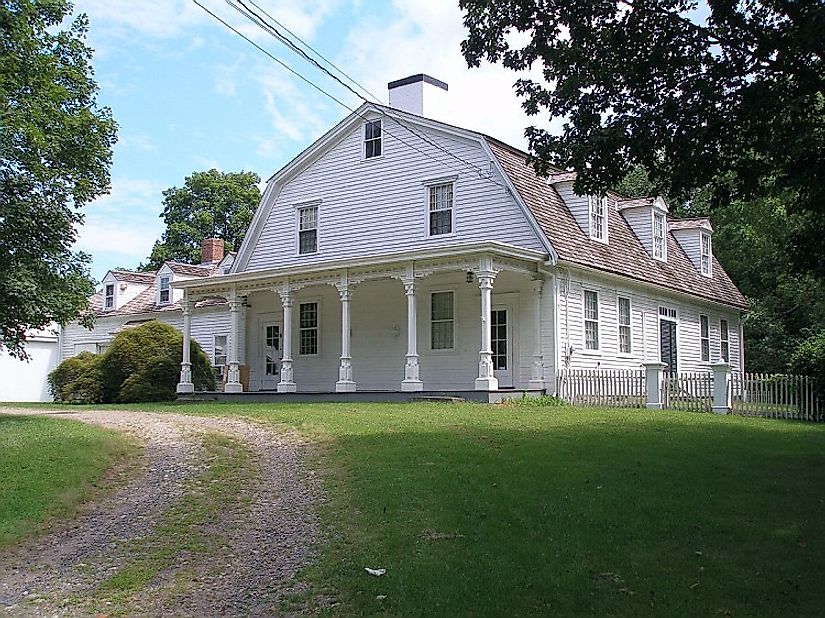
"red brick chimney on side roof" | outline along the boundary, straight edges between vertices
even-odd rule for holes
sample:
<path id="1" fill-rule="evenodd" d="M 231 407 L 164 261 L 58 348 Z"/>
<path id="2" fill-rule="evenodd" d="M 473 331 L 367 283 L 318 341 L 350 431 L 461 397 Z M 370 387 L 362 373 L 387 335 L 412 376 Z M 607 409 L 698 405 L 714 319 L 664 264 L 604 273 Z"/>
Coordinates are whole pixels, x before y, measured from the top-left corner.
<path id="1" fill-rule="evenodd" d="M 224 258 L 224 240 L 217 238 L 205 238 L 202 242 L 202 264 L 217 264 Z"/>

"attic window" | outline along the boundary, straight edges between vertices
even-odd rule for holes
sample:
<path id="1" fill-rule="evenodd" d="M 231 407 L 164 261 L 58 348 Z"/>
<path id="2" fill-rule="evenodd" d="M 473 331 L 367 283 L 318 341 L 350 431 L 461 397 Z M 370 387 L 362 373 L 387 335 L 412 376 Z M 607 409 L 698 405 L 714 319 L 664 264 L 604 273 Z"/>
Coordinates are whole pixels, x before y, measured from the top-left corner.
<path id="1" fill-rule="evenodd" d="M 589 234 L 591 239 L 598 240 L 603 242 L 607 242 L 607 197 L 589 196 Z"/>
<path id="2" fill-rule="evenodd" d="M 318 249 L 317 240 L 318 216 L 318 206 L 309 206 L 298 209 L 298 244 L 299 254 L 307 254 L 316 253 Z"/>
<path id="3" fill-rule="evenodd" d="M 655 259 L 666 260 L 665 253 L 665 218 L 663 214 L 654 211 L 653 218 L 653 256 Z"/>
<path id="4" fill-rule="evenodd" d="M 106 284 L 105 288 L 104 309 L 114 309 L 114 296 L 115 284 Z"/>
<path id="5" fill-rule="evenodd" d="M 373 121 L 367 121 L 364 126 L 364 134 L 365 158 L 367 159 L 380 157 L 382 153 L 382 123 L 381 118 Z"/>
<path id="6" fill-rule="evenodd" d="M 164 276 L 160 278 L 159 290 L 159 304 L 168 304 L 170 301 L 170 280 L 169 276 Z"/>
<path id="7" fill-rule="evenodd" d="M 710 277 L 712 273 L 711 268 L 711 238 L 709 234 L 701 233 L 701 274 Z"/>

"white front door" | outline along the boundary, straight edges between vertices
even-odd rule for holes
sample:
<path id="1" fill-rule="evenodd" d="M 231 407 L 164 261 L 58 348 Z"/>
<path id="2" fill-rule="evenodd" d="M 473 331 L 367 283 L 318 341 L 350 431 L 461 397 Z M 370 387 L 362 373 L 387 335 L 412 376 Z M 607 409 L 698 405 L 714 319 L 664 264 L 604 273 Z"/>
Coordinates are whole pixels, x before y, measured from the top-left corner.
<path id="1" fill-rule="evenodd" d="M 262 374 L 261 385 L 261 390 L 275 390 L 280 379 L 282 352 L 281 338 L 282 336 L 282 324 L 278 322 L 264 322 L 262 325 L 261 340 L 262 344 L 262 352 L 261 357 L 262 365 L 261 370 Z"/>
<path id="2" fill-rule="evenodd" d="M 513 387 L 512 348 L 512 339 L 511 312 L 508 307 L 497 306 L 492 308 L 491 317 L 491 339 L 492 359 L 495 376 L 498 380 L 500 387 L 507 388 Z"/>

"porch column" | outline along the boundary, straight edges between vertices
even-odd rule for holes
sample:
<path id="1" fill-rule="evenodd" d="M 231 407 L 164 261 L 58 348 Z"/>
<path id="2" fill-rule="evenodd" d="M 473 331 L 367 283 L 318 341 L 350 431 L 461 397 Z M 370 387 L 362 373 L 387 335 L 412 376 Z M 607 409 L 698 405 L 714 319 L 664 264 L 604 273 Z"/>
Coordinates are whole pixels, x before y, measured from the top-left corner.
<path id="1" fill-rule="evenodd" d="M 229 367 L 224 391 L 228 393 L 236 393 L 243 392 L 243 386 L 240 381 L 239 358 L 239 341 L 240 321 L 239 317 L 241 308 L 242 301 L 238 298 L 237 294 L 233 291 L 230 296 L 229 301 L 230 316 L 231 320 L 230 331 L 230 346 L 228 363 Z"/>
<path id="2" fill-rule="evenodd" d="M 344 280 L 337 286 L 341 303 L 341 317 L 342 315 L 341 330 L 342 335 L 341 344 L 341 353 L 339 371 L 339 378 L 336 384 L 336 392 L 352 392 L 356 391 L 356 384 L 353 378 L 352 360 L 350 350 L 350 306 L 351 292 L 348 281 Z"/>
<path id="3" fill-rule="evenodd" d="M 407 329 L 407 349 L 405 366 L 404 379 L 401 384 L 401 390 L 405 392 L 423 391 L 423 383 L 419 377 L 419 358 L 417 352 L 417 312 L 415 290 L 415 283 L 414 274 L 411 274 L 403 280 L 407 302 L 407 316 L 408 320 Z"/>
<path id="4" fill-rule="evenodd" d="M 541 297 L 543 286 L 543 280 L 534 280 L 532 286 L 534 306 L 534 350 L 531 377 L 529 384 L 529 389 L 536 389 L 540 390 L 545 388 L 544 375 L 542 338 L 541 319 Z"/>
<path id="5" fill-rule="evenodd" d="M 498 381 L 494 374 L 492 359 L 491 338 L 491 312 L 493 283 L 496 273 L 492 269 L 491 258 L 482 258 L 481 267 L 478 273 L 478 283 L 481 293 L 481 344 L 478 376 L 475 382 L 475 390 L 493 391 L 498 389 Z"/>
<path id="6" fill-rule="evenodd" d="M 294 381 L 293 370 L 292 347 L 292 312 L 294 296 L 292 290 L 287 287 L 284 287 L 277 290 L 282 302 L 283 312 L 283 337 L 282 346 L 281 377 L 277 387 L 278 393 L 287 393 L 296 392 L 297 388 Z"/>
<path id="7" fill-rule="evenodd" d="M 182 300 L 183 322 L 183 336 L 182 357 L 180 379 L 176 389 L 177 394 L 190 394 L 194 392 L 194 386 L 192 382 L 191 359 L 191 303 L 188 299 L 188 293 L 184 291 L 184 299 Z"/>

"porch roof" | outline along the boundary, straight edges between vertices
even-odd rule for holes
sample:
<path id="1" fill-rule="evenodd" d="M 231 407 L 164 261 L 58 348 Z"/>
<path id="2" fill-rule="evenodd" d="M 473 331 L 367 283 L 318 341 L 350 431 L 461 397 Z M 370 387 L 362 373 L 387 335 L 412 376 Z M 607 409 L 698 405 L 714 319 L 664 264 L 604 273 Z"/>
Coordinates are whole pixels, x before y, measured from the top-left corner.
<path id="1" fill-rule="evenodd" d="M 491 241 L 434 248 L 430 250 L 383 254 L 363 258 L 331 260 L 322 264 L 302 265 L 212 276 L 208 278 L 177 281 L 171 283 L 172 287 L 184 290 L 195 295 L 229 292 L 238 285 L 247 286 L 274 284 L 293 277 L 317 276 L 355 269 L 367 270 L 382 267 L 389 269 L 402 269 L 411 263 L 430 262 L 448 259 L 469 258 L 482 255 L 534 263 L 537 269 L 543 266 L 548 258 L 548 254 L 495 241 Z"/>

